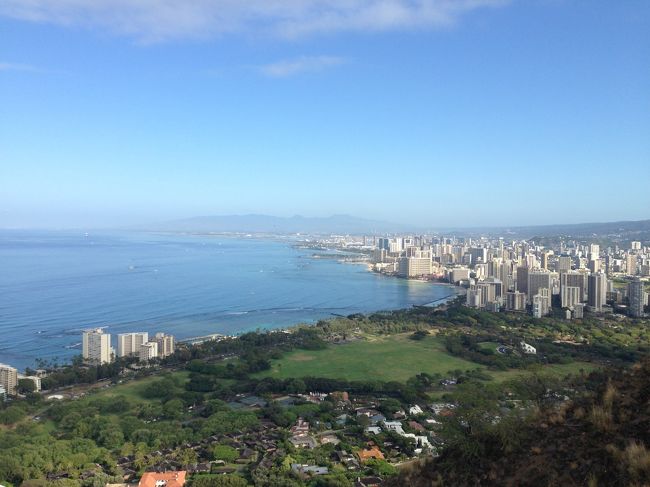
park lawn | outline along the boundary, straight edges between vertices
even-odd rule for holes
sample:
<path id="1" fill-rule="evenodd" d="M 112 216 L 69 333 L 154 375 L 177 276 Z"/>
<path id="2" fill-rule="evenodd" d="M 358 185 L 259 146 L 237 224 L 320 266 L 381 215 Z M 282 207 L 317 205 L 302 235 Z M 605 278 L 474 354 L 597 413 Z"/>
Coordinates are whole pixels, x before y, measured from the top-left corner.
<path id="1" fill-rule="evenodd" d="M 581 362 L 577 361 L 567 364 L 555 364 L 545 365 L 541 367 L 540 371 L 546 373 L 560 377 L 564 377 L 569 374 L 574 375 L 579 375 L 581 370 L 588 373 L 600 367 L 598 364 L 587 362 Z M 489 373 L 496 382 L 502 382 L 514 379 L 531 372 L 526 370 L 518 369 L 510 369 L 505 371 L 489 371 Z"/>
<path id="2" fill-rule="evenodd" d="M 272 361 L 270 370 L 255 374 L 257 378 L 268 377 L 281 378 L 318 377 L 364 381 L 373 380 L 403 382 L 421 372 L 432 374 L 438 373 L 444 376 L 450 371 L 457 370 L 480 369 L 486 371 L 497 382 L 505 381 L 526 373 L 524 370 L 514 369 L 503 371 L 488 370 L 485 366 L 451 355 L 445 349 L 443 339 L 431 336 L 419 341 L 409 339 L 410 333 L 388 336 L 374 337 L 342 345 L 329 345 L 326 349 L 313 351 L 297 350 L 286 354 L 280 359 Z M 542 367 L 544 371 L 563 376 L 571 373 L 576 374 L 582 369 L 588 372 L 596 368 L 595 364 L 584 362 L 576 362 L 568 364 L 555 364 Z M 497 347 L 497 343 L 486 342 L 486 346 Z"/>
<path id="3" fill-rule="evenodd" d="M 133 380 L 103 389 L 96 393 L 89 396 L 94 398 L 101 397 L 110 397 L 123 396 L 132 399 L 142 401 L 147 401 L 148 399 L 141 394 L 144 388 L 152 382 L 161 379 L 162 376 L 158 375 L 153 375 L 148 377 Z M 176 371 L 171 373 L 172 376 L 180 378 L 184 382 L 188 380 L 189 376 L 189 372 L 184 370 Z"/>
<path id="4" fill-rule="evenodd" d="M 446 350 L 442 339 L 430 336 L 418 341 L 409 339 L 410 334 L 388 335 L 341 345 L 329 345 L 326 349 L 313 351 L 299 350 L 288 353 L 278 360 L 273 360 L 271 369 L 255 375 L 259 377 L 289 378 L 306 376 L 366 381 L 372 380 L 405 382 L 409 378 L 421 372 L 446 375 L 448 371 L 484 368 L 480 365 L 464 359 L 450 355 Z"/>

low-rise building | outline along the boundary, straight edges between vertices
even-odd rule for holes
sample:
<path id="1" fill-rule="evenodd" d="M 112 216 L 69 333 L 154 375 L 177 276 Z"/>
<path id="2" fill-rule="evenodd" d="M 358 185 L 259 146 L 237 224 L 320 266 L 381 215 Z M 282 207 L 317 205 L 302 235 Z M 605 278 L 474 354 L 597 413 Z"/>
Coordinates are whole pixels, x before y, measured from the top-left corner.
<path id="1" fill-rule="evenodd" d="M 520 344 L 520 346 L 523 352 L 527 354 L 536 354 L 536 348 L 528 344 L 523 341 L 521 341 Z"/>
<path id="2" fill-rule="evenodd" d="M 367 448 L 361 449 L 356 452 L 360 462 L 364 463 L 371 459 L 385 460 L 385 458 L 383 454 L 379 448 L 375 445 L 372 445 Z"/>
<path id="3" fill-rule="evenodd" d="M 41 390 L 41 378 L 37 376 L 27 376 L 22 374 L 18 374 L 17 377 L 18 380 L 29 380 L 33 382 L 34 384 L 34 391 L 36 392 L 40 392 Z"/>
<path id="4" fill-rule="evenodd" d="M 399 421 L 383 421 L 382 426 L 388 431 L 392 431 L 400 435 L 404 434 L 403 426 L 401 422 Z"/>
<path id="5" fill-rule="evenodd" d="M 171 472 L 145 472 L 142 476 L 138 484 L 138 487 L 184 487 L 186 480 L 186 471 L 175 471 Z"/>

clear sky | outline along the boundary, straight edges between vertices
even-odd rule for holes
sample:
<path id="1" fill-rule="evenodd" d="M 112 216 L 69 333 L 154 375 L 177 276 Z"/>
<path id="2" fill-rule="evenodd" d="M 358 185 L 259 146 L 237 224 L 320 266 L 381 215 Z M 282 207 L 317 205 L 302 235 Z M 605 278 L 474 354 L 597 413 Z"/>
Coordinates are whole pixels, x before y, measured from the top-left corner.
<path id="1" fill-rule="evenodd" d="M 150 222 L 191 216 L 248 213 L 319 216 L 341 213 L 382 220 L 445 226 L 541 224 L 650 218 L 650 0 L 1 0 L 0 5 L 0 227 L 101 226 Z"/>

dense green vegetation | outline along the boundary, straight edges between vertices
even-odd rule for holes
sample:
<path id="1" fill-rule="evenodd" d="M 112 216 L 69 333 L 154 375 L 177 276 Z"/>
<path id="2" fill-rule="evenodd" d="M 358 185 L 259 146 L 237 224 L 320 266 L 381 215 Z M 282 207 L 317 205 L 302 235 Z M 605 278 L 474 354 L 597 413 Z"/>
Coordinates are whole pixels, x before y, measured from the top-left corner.
<path id="1" fill-rule="evenodd" d="M 496 422 L 490 421 L 499 406 L 498 394 L 487 388 L 459 389 L 457 395 L 462 405 L 455 418 L 446 424 L 448 443 L 441 456 L 403 469 L 399 476 L 388 482 L 391 487 L 409 486 L 422 487 L 454 485 L 461 486 L 543 485 L 548 486 L 650 486 L 650 409 L 648 405 L 648 392 L 650 388 L 650 360 L 645 360 L 628 369 L 615 369 L 592 374 L 589 378 L 571 383 L 574 392 L 570 401 L 556 402 L 547 391 L 560 389 L 562 384 L 537 375 L 517 384 L 523 397 L 528 397 L 536 405 L 534 409 L 515 412 Z"/>

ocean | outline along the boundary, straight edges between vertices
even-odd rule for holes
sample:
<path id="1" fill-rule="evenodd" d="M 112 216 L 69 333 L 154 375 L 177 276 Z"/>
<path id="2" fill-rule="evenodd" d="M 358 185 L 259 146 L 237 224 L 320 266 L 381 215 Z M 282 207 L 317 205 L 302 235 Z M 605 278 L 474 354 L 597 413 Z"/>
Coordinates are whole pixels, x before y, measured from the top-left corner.
<path id="1" fill-rule="evenodd" d="M 313 258 L 314 250 L 293 248 L 296 241 L 229 237 L 135 233 L 109 233 L 4 231 L 0 232 L 0 361 L 21 369 L 34 366 L 37 358 L 63 362 L 80 353 L 81 329 L 106 326 L 106 332 L 113 334 L 134 331 L 163 332 L 175 335 L 179 339 L 216 333 L 233 334 L 258 329 L 285 327 L 299 323 L 311 323 L 337 315 L 403 308 L 435 302 L 456 295 L 452 286 L 386 277 L 369 272 L 365 265 L 342 263 L 334 259 Z"/>

